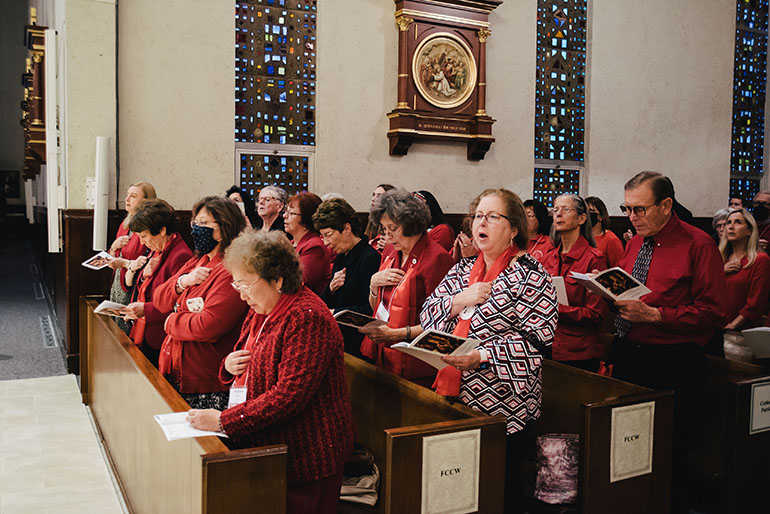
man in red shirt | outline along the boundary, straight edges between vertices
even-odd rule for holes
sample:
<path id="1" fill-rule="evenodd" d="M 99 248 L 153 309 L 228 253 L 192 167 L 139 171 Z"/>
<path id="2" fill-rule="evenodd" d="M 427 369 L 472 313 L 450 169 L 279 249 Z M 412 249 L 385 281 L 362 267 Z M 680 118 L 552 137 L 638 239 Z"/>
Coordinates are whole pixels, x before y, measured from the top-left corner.
<path id="1" fill-rule="evenodd" d="M 641 172 L 625 184 L 623 212 L 628 216 L 637 233 L 629 242 L 619 265 L 646 285 L 652 291 L 641 299 L 615 302 L 619 310 L 614 347 L 613 377 L 656 389 L 675 391 L 672 476 L 672 512 L 687 512 L 687 478 L 688 432 L 697 427 L 702 392 L 705 387 L 706 367 L 703 348 L 718 327 L 724 326 L 726 287 L 722 261 L 713 240 L 704 232 L 681 221 L 673 211 L 674 195 L 671 181 L 657 172 Z"/>

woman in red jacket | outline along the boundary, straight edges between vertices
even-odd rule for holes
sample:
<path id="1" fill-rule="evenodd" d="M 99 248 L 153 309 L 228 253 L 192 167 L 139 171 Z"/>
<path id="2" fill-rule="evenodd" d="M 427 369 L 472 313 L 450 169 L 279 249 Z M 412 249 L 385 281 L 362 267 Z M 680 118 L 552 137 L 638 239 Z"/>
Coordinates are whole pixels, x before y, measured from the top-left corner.
<path id="1" fill-rule="evenodd" d="M 528 224 L 529 238 L 527 249 L 528 253 L 541 263 L 544 263 L 546 256 L 552 251 L 553 247 L 549 234 L 550 234 L 552 223 L 551 217 L 546 206 L 538 200 L 531 199 L 524 202 L 524 206 Z"/>
<path id="2" fill-rule="evenodd" d="M 317 195 L 307 192 L 302 192 L 288 199 L 286 210 L 283 215 L 285 231 L 293 237 L 292 242 L 299 256 L 305 285 L 319 296 L 324 292 L 331 279 L 331 264 L 330 255 L 312 221 L 312 217 L 318 207 L 323 202 Z"/>
<path id="3" fill-rule="evenodd" d="M 595 247 L 591 226 L 588 220 L 588 208 L 585 201 L 577 195 L 566 194 L 557 197 L 554 203 L 553 242 L 555 248 L 546 256 L 544 267 L 554 277 L 563 277 L 569 305 L 559 304 L 559 317 L 552 349 L 553 359 L 593 372 L 598 370 L 600 362 L 608 353 L 603 341 L 601 329 L 604 318 L 608 311 L 608 305 L 601 297 L 589 291 L 570 277 L 570 272 L 590 273 L 594 270 L 603 270 L 607 268 L 605 258 Z"/>
<path id="4" fill-rule="evenodd" d="M 209 196 L 199 201 L 193 208 L 192 233 L 196 255 L 154 291 L 152 298 L 155 308 L 162 312 L 171 312 L 166 319 L 164 328 L 167 335 L 161 347 L 159 359 L 159 370 L 192 408 L 224 408 L 227 404 L 227 388 L 220 383 L 218 375 L 219 364 L 232 349 L 237 341 L 247 308 L 237 292 L 231 287 L 232 277 L 222 264 L 224 252 L 245 227 L 244 217 L 236 205 L 223 197 Z"/>
<path id="5" fill-rule="evenodd" d="M 282 234 L 245 232 L 228 248 L 225 263 L 234 280 L 232 284 L 251 308 L 236 349 L 223 361 L 220 376 L 224 383 L 232 383 L 230 405 L 227 410 L 189 410 L 188 417 L 192 426 L 199 429 L 221 431 L 239 448 L 279 444 L 288 444 L 288 513 L 337 514 L 343 465 L 353 446 L 353 422 L 345 375 L 342 335 L 329 310 L 322 300 L 303 285 L 298 255 Z"/>
<path id="6" fill-rule="evenodd" d="M 605 204 L 600 198 L 593 196 L 585 199 L 589 209 L 590 222 L 597 249 L 604 254 L 609 267 L 616 267 L 624 252 L 624 246 L 620 239 L 610 229 L 611 221 Z"/>
<path id="7" fill-rule="evenodd" d="M 192 253 L 177 231 L 178 219 L 173 207 L 162 199 L 146 200 L 131 219 L 130 229 L 151 252 L 145 265 L 136 269 L 129 266 L 126 275 L 126 283 L 136 284 L 133 290 L 132 301 L 123 311 L 126 319 L 134 320 L 130 336 L 150 361 L 157 367 L 160 349 L 166 334 L 163 329 L 164 322 L 170 312 L 158 310 L 152 300 L 152 291 L 171 277 L 192 257 Z"/>

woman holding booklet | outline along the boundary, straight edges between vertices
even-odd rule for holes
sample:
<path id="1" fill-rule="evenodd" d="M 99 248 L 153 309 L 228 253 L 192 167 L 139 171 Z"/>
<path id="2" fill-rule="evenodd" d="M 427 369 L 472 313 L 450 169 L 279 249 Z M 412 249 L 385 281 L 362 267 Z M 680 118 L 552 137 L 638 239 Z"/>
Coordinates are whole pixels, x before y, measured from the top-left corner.
<path id="1" fill-rule="evenodd" d="M 280 444 L 289 445 L 287 513 L 337 514 L 344 461 L 353 449 L 353 422 L 344 369 L 343 342 L 339 328 L 323 301 L 303 285 L 298 255 L 283 233 L 247 231 L 235 240 L 227 251 L 224 264 L 232 275 L 234 287 L 250 308 L 236 347 L 221 363 L 220 378 L 224 384 L 232 384 L 228 409 L 189 410 L 188 418 L 193 428 L 224 432 L 238 448 Z"/>
<path id="2" fill-rule="evenodd" d="M 541 364 L 552 342 L 556 328 L 557 312 L 556 292 L 550 277 L 541 264 L 526 252 L 528 237 L 526 213 L 519 197 L 506 189 L 487 189 L 471 205 L 473 238 L 480 251 L 479 255 L 463 259 L 450 270 L 423 306 L 421 317 L 423 327 L 479 340 L 482 344 L 467 355 L 442 358 L 449 365 L 440 371 L 435 386 L 439 394 L 454 396 L 476 410 L 492 415 L 506 415 L 507 421 L 505 512 L 521 512 L 522 483 L 520 473 L 527 423 L 539 418 L 542 399 Z"/>
<path id="3" fill-rule="evenodd" d="M 587 203 L 579 196 L 565 193 L 554 200 L 552 238 L 555 248 L 548 254 L 543 262 L 545 268 L 554 277 L 560 277 L 564 282 L 568 304 L 559 304 L 559 318 L 553 345 L 553 359 L 592 372 L 598 372 L 601 359 L 607 358 L 608 348 L 603 339 L 602 328 L 603 321 L 608 312 L 608 305 L 603 298 L 587 289 L 571 276 L 572 272 L 585 274 L 606 269 L 606 257 L 596 248 Z"/>

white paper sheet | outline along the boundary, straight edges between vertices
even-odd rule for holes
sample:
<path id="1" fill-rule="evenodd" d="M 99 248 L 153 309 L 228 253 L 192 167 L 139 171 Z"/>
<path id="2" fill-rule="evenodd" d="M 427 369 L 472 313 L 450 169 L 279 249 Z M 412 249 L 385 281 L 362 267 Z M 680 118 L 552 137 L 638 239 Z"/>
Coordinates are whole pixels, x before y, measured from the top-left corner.
<path id="1" fill-rule="evenodd" d="M 203 431 L 195 429 L 186 421 L 187 412 L 177 412 L 175 413 L 154 415 L 154 418 L 158 423 L 166 436 L 168 441 L 190 438 L 208 436 L 228 437 L 223 433 L 210 431 Z"/>

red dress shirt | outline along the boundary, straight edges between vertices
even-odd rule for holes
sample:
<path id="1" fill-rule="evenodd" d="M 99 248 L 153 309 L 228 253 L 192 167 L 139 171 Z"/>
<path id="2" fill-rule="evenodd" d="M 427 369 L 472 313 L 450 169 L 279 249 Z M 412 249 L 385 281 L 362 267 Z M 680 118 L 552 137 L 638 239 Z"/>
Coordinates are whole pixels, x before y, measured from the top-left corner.
<path id="1" fill-rule="evenodd" d="M 543 265 L 546 257 L 554 248 L 554 247 L 550 238 L 547 234 L 540 234 L 533 238 L 529 239 L 527 251 L 533 257 Z"/>
<path id="2" fill-rule="evenodd" d="M 558 304 L 559 316 L 552 348 L 553 359 L 559 361 L 572 361 L 607 357 L 608 348 L 604 345 L 601 330 L 603 321 L 608 311 L 608 306 L 602 297 L 589 291 L 570 276 L 570 272 L 589 273 L 593 270 L 603 270 L 607 267 L 605 258 L 599 250 L 591 247 L 586 239 L 581 235 L 567 254 L 564 254 L 560 245 L 552 250 L 545 258 L 544 267 L 551 275 L 564 277 L 569 306 Z"/>
<path id="3" fill-rule="evenodd" d="M 207 255 L 192 258 L 175 274 L 154 291 L 153 300 L 155 307 L 161 311 L 171 312 L 165 324 L 166 335 L 160 355 L 159 370 L 171 359 L 171 377 L 179 382 L 181 393 L 200 393 L 226 391 L 218 376 L 220 362 L 232 351 L 237 340 L 248 306 L 240 299 L 240 295 L 232 286 L 232 276 L 222 265 L 222 253 L 210 260 Z M 178 277 L 202 266 L 212 268 L 208 277 L 200 284 L 188 287 L 180 294 L 175 293 Z M 203 309 L 199 312 L 190 312 L 188 301 L 197 298 L 203 299 Z"/>
<path id="4" fill-rule="evenodd" d="M 713 334 L 713 328 L 725 326 L 725 305 L 727 290 L 722 259 L 711 237 L 701 230 L 681 221 L 674 213 L 661 231 L 652 237 L 654 241 L 653 253 L 646 283 L 651 292 L 640 299 L 645 303 L 659 310 L 662 317 L 661 324 L 632 323 L 626 338 L 636 343 L 650 345 L 694 343 L 704 346 Z M 636 235 L 628 243 L 624 254 L 618 264 L 630 274 L 644 238 Z"/>
<path id="5" fill-rule="evenodd" d="M 428 231 L 429 236 L 442 247 L 447 251 L 451 253 L 452 247 L 454 243 L 454 233 L 451 227 L 446 224 L 441 224 L 434 227 Z"/>
<path id="6" fill-rule="evenodd" d="M 598 250 L 604 255 L 607 261 L 608 267 L 616 267 L 624 252 L 624 247 L 620 239 L 612 231 L 608 230 L 602 235 L 598 236 L 594 236 Z"/>
<path id="7" fill-rule="evenodd" d="M 726 323 L 732 322 L 739 314 L 748 320 L 748 324 L 740 328 L 748 328 L 755 326 L 760 317 L 767 314 L 770 297 L 770 256 L 759 251 L 753 264 L 747 268 L 748 258 L 744 256 L 741 260 L 741 269 L 737 272 L 726 275 L 727 292 L 726 315 Z"/>
<path id="8" fill-rule="evenodd" d="M 221 421 L 226 434 L 240 447 L 245 448 L 283 443 L 288 445 L 289 483 L 294 484 L 318 480 L 340 471 L 353 446 L 353 422 L 345 375 L 342 335 L 327 306 L 304 286 L 284 315 L 266 322 L 257 341 L 252 346 L 246 382 L 247 394 L 246 402 L 223 411 Z M 266 318 L 252 312 L 244 326 L 242 339 L 259 332 L 258 327 Z M 219 374 L 226 383 L 232 381 L 232 376 L 225 370 L 223 360 Z"/>
<path id="9" fill-rule="evenodd" d="M 329 253 L 321 238 L 316 233 L 308 232 L 300 239 L 295 248 L 298 254 L 302 267 L 304 283 L 307 287 L 320 296 L 328 285 L 331 279 L 331 265 L 329 259 Z"/>
<path id="10" fill-rule="evenodd" d="M 149 251 L 147 247 L 143 245 L 136 234 L 129 231 L 131 230 L 121 222 L 117 231 L 116 239 L 122 236 L 129 235 L 129 241 L 122 249 L 118 250 L 115 256 L 117 257 L 121 257 L 129 261 L 137 259 L 139 256 L 146 255 Z M 118 270 L 120 277 L 120 285 L 124 291 L 130 290 L 125 281 L 125 275 L 128 268 L 122 268 Z"/>

